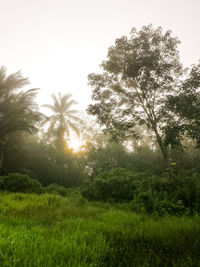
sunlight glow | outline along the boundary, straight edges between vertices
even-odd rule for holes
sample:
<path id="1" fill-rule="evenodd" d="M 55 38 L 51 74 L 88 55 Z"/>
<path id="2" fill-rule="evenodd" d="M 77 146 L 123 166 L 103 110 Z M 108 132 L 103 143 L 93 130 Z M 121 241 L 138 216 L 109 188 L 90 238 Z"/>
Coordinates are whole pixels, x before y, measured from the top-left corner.
<path id="1" fill-rule="evenodd" d="M 74 153 L 77 153 L 83 151 L 84 142 L 83 141 L 81 138 L 73 135 L 72 136 L 71 134 L 70 139 L 68 142 L 68 147 L 73 150 Z"/>

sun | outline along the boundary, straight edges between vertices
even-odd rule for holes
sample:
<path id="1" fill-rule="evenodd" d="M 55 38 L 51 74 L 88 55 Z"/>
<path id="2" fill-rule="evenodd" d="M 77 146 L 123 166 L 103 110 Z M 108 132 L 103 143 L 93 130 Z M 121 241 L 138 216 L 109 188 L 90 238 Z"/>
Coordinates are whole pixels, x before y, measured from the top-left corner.
<path id="1" fill-rule="evenodd" d="M 84 142 L 83 141 L 81 138 L 74 135 L 71 135 L 69 140 L 68 143 L 68 147 L 74 151 L 72 152 L 78 153 L 76 152 L 81 152 L 83 149 Z"/>

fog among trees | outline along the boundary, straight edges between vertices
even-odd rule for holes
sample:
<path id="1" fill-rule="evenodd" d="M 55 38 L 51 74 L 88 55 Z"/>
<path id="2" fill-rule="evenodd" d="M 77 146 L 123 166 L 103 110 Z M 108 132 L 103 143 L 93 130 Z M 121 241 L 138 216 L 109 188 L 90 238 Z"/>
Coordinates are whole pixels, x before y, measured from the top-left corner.
<path id="1" fill-rule="evenodd" d="M 41 108 L 35 100 L 39 89 L 27 89 L 30 80 L 22 75 L 21 71 L 8 75 L 4 65 L 0 70 L 0 196 L 0 207 L 3 211 L 3 216 L 23 216 L 27 219 L 32 216 L 30 203 L 23 207 L 15 203 L 25 203 L 28 193 L 35 206 L 35 216 L 45 225 L 51 225 L 67 218 L 87 217 L 96 220 L 94 224 L 95 237 L 100 230 L 105 239 L 99 238 L 99 244 L 106 249 L 102 242 L 109 246 L 103 256 L 97 256 L 97 251 L 81 260 L 78 249 L 75 263 L 66 265 L 65 252 L 61 258 L 61 263 L 57 263 L 57 257 L 51 258 L 48 266 L 173 266 L 195 266 L 199 266 L 199 237 L 200 229 L 198 225 L 200 208 L 200 62 L 196 62 L 188 68 L 184 68 L 179 55 L 179 39 L 169 30 L 164 32 L 161 27 L 155 28 L 151 24 L 138 29 L 132 28 L 130 35 L 118 38 L 112 46 L 108 48 L 107 58 L 101 62 L 101 72 L 88 74 L 88 82 L 92 89 L 92 101 L 85 113 L 76 110 L 76 103 L 69 89 L 65 94 L 52 94 L 52 102 L 45 104 L 45 98 L 42 108 L 48 110 L 48 115 L 41 112 Z M 158 226 L 155 218 L 159 218 L 161 224 L 166 219 L 166 233 L 159 234 L 151 228 L 152 239 L 142 239 L 140 235 L 132 236 L 132 224 L 135 228 L 138 221 L 145 237 L 147 226 L 142 223 L 146 220 Z M 174 241 L 166 237 L 174 231 L 177 236 L 177 246 L 181 247 L 179 255 L 176 248 L 173 252 Z M 25 266 L 25 257 L 18 252 L 19 260 L 16 266 Z M 72 138 L 73 134 L 81 144 L 76 151 Z M 181 241 L 177 228 L 179 223 L 185 240 Z M 1 252 L 0 245 L 0 266 L 7 266 Z M 162 240 L 160 254 L 156 241 L 156 236 Z M 38 264 L 29 266 L 44 266 L 43 258 L 38 258 Z M 119 235 L 114 227 L 120 217 Z M 85 235 L 82 240 L 89 243 L 94 241 L 91 236 L 89 242 Z M 79 235 L 84 234 L 84 219 Z M 182 244 L 188 242 L 194 243 L 188 248 Z M 145 244 L 149 244 L 152 252 L 147 251 Z M 149 256 L 144 260 L 139 251 Z M 102 226 L 104 221 L 108 226 L 108 230 Z M 192 228 L 186 228 L 190 221 Z M 183 258 L 183 262 L 178 259 L 181 254 Z M 127 228 L 122 224 L 127 221 Z M 136 242 L 141 239 L 141 243 Z"/>

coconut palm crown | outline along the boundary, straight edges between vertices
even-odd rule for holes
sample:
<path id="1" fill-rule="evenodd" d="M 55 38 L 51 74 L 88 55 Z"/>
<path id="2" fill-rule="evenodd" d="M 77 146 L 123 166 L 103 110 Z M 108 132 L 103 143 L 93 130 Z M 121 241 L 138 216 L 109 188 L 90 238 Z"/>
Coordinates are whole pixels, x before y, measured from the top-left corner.
<path id="1" fill-rule="evenodd" d="M 53 100 L 53 105 L 48 104 L 44 105 L 43 106 L 49 109 L 53 112 L 53 114 L 45 119 L 44 123 L 49 123 L 48 132 L 48 134 L 52 136 L 53 135 L 62 143 L 64 143 L 66 138 L 69 138 L 70 134 L 70 130 L 74 131 L 79 137 L 79 130 L 77 124 L 83 122 L 76 115 L 78 111 L 70 108 L 75 104 L 77 104 L 77 102 L 71 99 L 72 95 L 70 94 L 61 95 L 59 92 L 57 97 L 54 93 L 51 96 Z"/>

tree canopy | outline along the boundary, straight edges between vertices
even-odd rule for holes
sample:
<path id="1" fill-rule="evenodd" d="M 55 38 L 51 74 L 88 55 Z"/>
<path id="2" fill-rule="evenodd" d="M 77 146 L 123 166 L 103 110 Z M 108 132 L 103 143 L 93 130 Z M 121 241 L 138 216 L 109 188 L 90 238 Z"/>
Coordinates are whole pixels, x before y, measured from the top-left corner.
<path id="1" fill-rule="evenodd" d="M 171 31 L 163 32 L 161 27 L 153 29 L 152 24 L 144 27 L 139 31 L 133 28 L 129 37 L 124 36 L 116 40 L 114 45 L 109 48 L 107 58 L 101 65 L 102 70 L 102 74 L 89 73 L 89 83 L 93 88 L 92 98 L 94 102 L 88 109 L 89 114 L 96 115 L 99 123 L 105 126 L 108 131 L 116 133 L 116 129 L 119 135 L 130 130 L 134 131 L 134 125 L 145 125 L 151 129 L 160 148 L 168 170 L 170 169 L 168 148 L 171 141 L 167 142 L 170 125 L 173 125 L 174 118 L 166 112 L 166 102 L 169 96 L 177 91 L 181 83 L 180 79 L 183 73 L 183 68 L 181 64 L 177 47 L 180 42 L 176 37 L 173 37 Z"/>
<path id="2" fill-rule="evenodd" d="M 174 118 L 172 127 L 171 128 L 171 133 L 174 137 L 173 139 L 176 144 L 180 144 L 182 139 L 183 134 L 185 134 L 189 137 L 196 141 L 197 146 L 200 147 L 200 62 L 196 65 L 192 65 L 190 71 L 188 71 L 186 79 L 182 83 L 177 92 L 168 96 L 168 99 L 166 103 L 166 111 Z M 169 142 L 171 141 L 169 138 Z"/>

